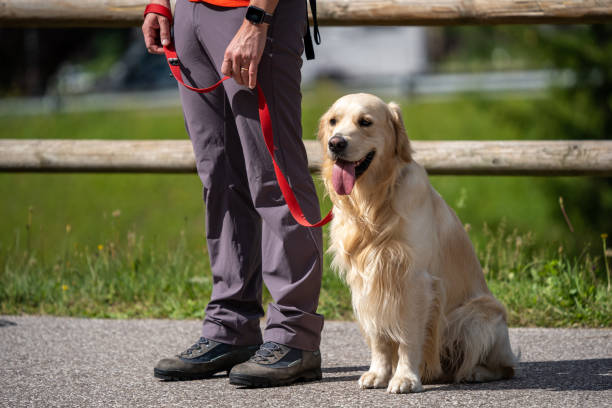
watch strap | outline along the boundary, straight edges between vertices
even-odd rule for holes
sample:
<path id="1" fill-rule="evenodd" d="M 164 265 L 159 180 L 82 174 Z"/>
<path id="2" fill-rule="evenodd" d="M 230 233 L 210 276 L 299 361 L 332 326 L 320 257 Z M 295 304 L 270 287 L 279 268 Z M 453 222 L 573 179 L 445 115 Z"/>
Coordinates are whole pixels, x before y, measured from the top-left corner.
<path id="1" fill-rule="evenodd" d="M 263 24 L 261 23 L 271 24 L 273 18 L 273 14 L 268 13 L 264 10 L 256 6 L 250 5 L 247 10 L 247 20 L 254 24 Z M 254 14 L 255 14 L 261 17 L 257 20 L 249 17 Z"/>

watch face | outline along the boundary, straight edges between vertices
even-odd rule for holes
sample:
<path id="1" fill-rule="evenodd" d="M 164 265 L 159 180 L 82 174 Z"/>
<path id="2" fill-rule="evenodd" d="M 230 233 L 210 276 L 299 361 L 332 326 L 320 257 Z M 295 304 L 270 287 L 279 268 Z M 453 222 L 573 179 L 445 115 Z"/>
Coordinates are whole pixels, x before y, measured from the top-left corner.
<path id="1" fill-rule="evenodd" d="M 251 7 L 247 8 L 247 10 L 245 18 L 249 21 L 253 23 L 258 24 L 262 23 L 264 19 L 265 13 L 263 10 L 257 8 L 251 6 Z"/>

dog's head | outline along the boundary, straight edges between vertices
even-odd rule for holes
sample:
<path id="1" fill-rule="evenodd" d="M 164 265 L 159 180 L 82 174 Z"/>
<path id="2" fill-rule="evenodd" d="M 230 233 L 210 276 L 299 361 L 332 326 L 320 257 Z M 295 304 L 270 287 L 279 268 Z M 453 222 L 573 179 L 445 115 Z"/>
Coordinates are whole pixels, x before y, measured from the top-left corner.
<path id="1" fill-rule="evenodd" d="M 395 168 L 411 160 L 411 149 L 405 130 L 399 106 L 394 103 L 387 104 L 374 95 L 359 93 L 345 96 L 336 101 L 320 120 L 318 136 L 325 152 L 324 157 L 323 175 L 327 185 L 339 195 L 349 195 L 355 184 L 382 178 Z"/>

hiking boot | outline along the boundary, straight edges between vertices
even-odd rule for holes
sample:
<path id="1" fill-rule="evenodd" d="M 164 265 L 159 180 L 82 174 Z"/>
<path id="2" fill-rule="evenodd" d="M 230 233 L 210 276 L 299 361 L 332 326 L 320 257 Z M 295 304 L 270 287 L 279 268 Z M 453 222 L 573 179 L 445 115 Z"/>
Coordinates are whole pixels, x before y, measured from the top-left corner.
<path id="1" fill-rule="evenodd" d="M 310 381 L 322 379 L 321 366 L 321 356 L 319 351 L 304 351 L 273 342 L 265 342 L 248 361 L 235 366 L 231 371 L 229 375 L 230 384 L 249 387 L 265 387 L 287 385 L 299 381 Z"/>
<path id="2" fill-rule="evenodd" d="M 225 371 L 229 372 L 234 365 L 247 361 L 257 350 L 259 345 L 249 346 L 237 346 L 221 343 L 201 337 L 198 342 L 185 351 L 173 358 L 163 359 L 159 361 L 154 369 L 154 377 L 166 380 L 190 380 L 208 378 L 219 372 Z"/>

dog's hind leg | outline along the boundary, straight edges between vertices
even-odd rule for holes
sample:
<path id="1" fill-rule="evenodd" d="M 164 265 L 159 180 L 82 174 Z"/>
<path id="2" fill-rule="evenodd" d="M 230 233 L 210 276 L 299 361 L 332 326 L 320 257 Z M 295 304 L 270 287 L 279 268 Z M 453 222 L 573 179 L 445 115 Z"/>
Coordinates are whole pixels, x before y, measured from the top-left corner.
<path id="1" fill-rule="evenodd" d="M 371 335 L 365 334 L 370 347 L 372 356 L 371 363 L 369 370 L 361 376 L 358 383 L 361 389 L 370 388 L 383 388 L 387 386 L 388 382 L 392 375 L 394 366 L 397 360 L 397 344 L 389 339 L 379 335 Z"/>
<path id="2" fill-rule="evenodd" d="M 459 382 L 463 381 L 474 382 L 490 381 L 513 377 L 516 358 L 511 350 L 506 321 L 505 309 L 496 299 L 489 295 L 484 295 L 471 300 L 452 312 L 448 317 L 449 323 L 445 338 L 445 358 L 449 365 L 454 371 L 454 381 Z"/>
<path id="3" fill-rule="evenodd" d="M 476 366 L 472 372 L 466 379 L 466 381 L 475 382 L 481 382 L 512 378 L 514 376 L 517 359 L 512 351 L 508 334 L 508 330 L 506 325 L 505 320 L 499 320 L 495 327 L 495 341 L 486 359 L 483 363 Z"/>

